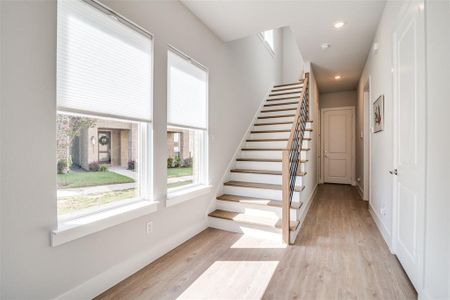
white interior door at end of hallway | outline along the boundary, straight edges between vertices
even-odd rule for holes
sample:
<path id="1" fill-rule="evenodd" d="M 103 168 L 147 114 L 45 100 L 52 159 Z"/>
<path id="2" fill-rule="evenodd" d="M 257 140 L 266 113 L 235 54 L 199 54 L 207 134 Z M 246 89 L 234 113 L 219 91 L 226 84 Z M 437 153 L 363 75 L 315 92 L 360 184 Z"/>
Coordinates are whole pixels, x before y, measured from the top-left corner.
<path id="1" fill-rule="evenodd" d="M 394 166 L 395 170 L 391 171 L 394 180 L 393 245 L 394 251 L 416 289 L 420 294 L 423 278 L 425 204 L 425 144 L 426 107 L 425 90 L 425 43 L 423 3 L 415 1 L 411 1 L 393 35 L 394 53 Z"/>
<path id="2" fill-rule="evenodd" d="M 354 176 L 353 172 L 354 132 L 354 116 L 355 114 L 354 107 L 342 107 L 338 108 L 322 109 L 322 125 L 323 175 L 324 182 L 329 183 L 352 184 Z"/>

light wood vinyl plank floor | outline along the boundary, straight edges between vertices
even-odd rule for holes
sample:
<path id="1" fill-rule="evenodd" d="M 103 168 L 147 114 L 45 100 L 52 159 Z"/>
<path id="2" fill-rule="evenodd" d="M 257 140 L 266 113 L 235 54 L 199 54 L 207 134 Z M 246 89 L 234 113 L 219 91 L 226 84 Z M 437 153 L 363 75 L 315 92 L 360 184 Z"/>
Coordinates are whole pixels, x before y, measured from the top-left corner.
<path id="1" fill-rule="evenodd" d="M 107 291 L 100 295 L 95 299 L 270 299 L 416 299 L 417 295 L 397 260 L 390 252 L 369 213 L 367 202 L 361 200 L 354 188 L 350 186 L 325 184 L 321 185 L 303 225 L 295 245 L 284 247 L 277 243 L 243 235 L 209 228 Z"/>

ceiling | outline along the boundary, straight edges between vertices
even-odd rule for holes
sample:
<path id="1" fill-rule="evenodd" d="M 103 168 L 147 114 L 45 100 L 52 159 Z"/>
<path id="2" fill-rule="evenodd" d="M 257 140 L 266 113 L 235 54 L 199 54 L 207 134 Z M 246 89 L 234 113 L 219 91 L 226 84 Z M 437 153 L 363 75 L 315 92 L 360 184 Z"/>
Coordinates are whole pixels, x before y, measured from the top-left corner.
<path id="1" fill-rule="evenodd" d="M 282 0 L 232 0 L 212 1 L 180 0 L 189 9 L 208 27 L 225 42 L 249 36 L 265 30 L 286 26 L 290 27 L 294 34 L 300 51 L 305 61 L 311 62 L 321 92 L 331 92 L 355 89 L 368 54 L 386 1 L 362 0 L 333 1 L 311 0 L 286 1 Z M 345 26 L 338 30 L 332 25 L 339 20 L 345 21 Z M 325 50 L 320 49 L 322 43 L 328 43 L 332 46 Z M 333 79 L 336 74 L 343 76 L 340 80 Z"/>

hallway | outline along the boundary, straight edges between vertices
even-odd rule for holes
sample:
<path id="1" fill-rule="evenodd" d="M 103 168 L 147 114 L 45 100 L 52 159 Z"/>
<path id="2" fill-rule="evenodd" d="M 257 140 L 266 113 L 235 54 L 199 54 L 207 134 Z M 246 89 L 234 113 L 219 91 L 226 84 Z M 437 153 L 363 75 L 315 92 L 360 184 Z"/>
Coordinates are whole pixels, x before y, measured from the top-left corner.
<path id="1" fill-rule="evenodd" d="M 273 299 L 367 299 L 371 298 L 386 299 L 415 299 L 417 295 L 398 262 L 390 253 L 367 209 L 367 202 L 361 200 L 355 189 L 351 186 L 326 184 L 319 186 L 319 190 L 295 244 L 286 248 L 281 245 L 251 237 L 209 228 L 148 266 L 99 296 L 98 299 L 237 299 L 256 299 L 260 298 Z"/>

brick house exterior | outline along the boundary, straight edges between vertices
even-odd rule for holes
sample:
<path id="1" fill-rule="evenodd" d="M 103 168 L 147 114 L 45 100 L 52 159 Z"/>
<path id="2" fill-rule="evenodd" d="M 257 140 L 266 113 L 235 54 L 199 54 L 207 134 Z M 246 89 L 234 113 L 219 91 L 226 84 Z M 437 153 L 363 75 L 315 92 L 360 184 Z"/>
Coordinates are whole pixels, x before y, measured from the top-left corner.
<path id="1" fill-rule="evenodd" d="M 89 163 L 96 162 L 110 166 L 118 166 L 128 168 L 128 162 L 136 160 L 137 156 L 138 147 L 137 143 L 138 139 L 138 124 L 128 122 L 124 122 L 100 119 L 95 119 L 95 126 L 88 128 L 82 128 L 79 133 L 70 144 L 68 144 L 69 138 L 64 134 L 64 130 L 70 125 L 69 117 L 63 115 L 59 115 L 57 125 L 57 160 L 66 159 L 71 155 L 73 164 L 89 171 Z M 105 142 L 103 146 L 100 139 L 103 135 L 107 138 L 101 141 Z"/>
<path id="2" fill-rule="evenodd" d="M 167 137 L 168 155 L 169 158 L 174 158 L 179 155 L 181 159 L 186 159 L 192 157 L 191 149 L 190 144 L 190 134 L 189 130 L 185 130 L 170 128 L 172 129 L 168 129 Z"/>

